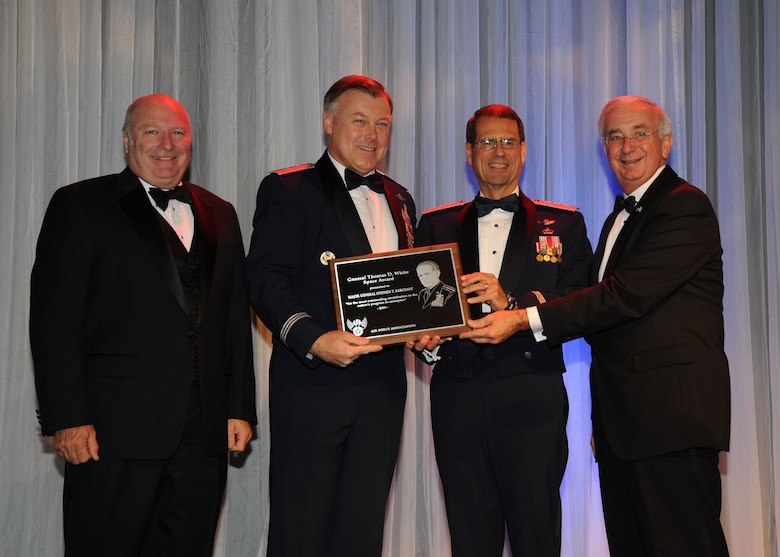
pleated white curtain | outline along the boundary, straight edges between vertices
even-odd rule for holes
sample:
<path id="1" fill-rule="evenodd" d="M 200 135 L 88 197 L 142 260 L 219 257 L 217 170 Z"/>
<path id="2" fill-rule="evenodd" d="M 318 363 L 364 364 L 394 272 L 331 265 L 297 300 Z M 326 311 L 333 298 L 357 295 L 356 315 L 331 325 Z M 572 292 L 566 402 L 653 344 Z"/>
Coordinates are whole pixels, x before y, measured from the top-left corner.
<path id="1" fill-rule="evenodd" d="M 734 557 L 778 556 L 777 514 L 780 507 L 780 428 L 773 425 L 780 412 L 780 245 L 778 241 L 780 154 L 780 4 L 769 0 L 268 0 L 0 0 L 0 556 L 49 556 L 62 554 L 61 515 L 62 464 L 39 432 L 27 332 L 29 281 L 35 242 L 47 202 L 56 188 L 77 180 L 121 170 L 124 166 L 120 132 L 126 106 L 137 96 L 159 91 L 180 99 L 192 116 L 194 137 L 191 179 L 235 203 L 248 242 L 257 184 L 272 169 L 316 160 L 325 148 L 320 118 L 323 92 L 342 75 L 360 72 L 384 82 L 394 99 L 393 137 L 386 171 L 411 190 L 420 209 L 473 197 L 477 188 L 463 153 L 465 121 L 480 105 L 496 102 L 512 105 L 526 122 L 528 153 L 521 186 L 529 196 L 580 206 L 594 244 L 617 189 L 598 144 L 596 118 L 605 101 L 619 93 L 649 96 L 668 110 L 676 132 L 670 165 L 709 194 L 720 218 L 725 254 L 727 351 L 732 368 L 732 451 L 723 457 L 724 524 Z M 401 454 L 387 513 L 384 556 L 449 557 L 447 525 L 431 441 L 428 391 L 431 369 L 408 360 L 409 389 Z M 563 488 L 563 556 L 602 557 L 606 555 L 596 467 L 589 446 L 588 345 L 575 341 L 566 346 L 570 457 Z M 258 323 L 257 352 L 259 435 L 246 459 L 231 468 L 215 556 L 252 557 L 265 555 L 268 513 L 268 451 L 267 361 L 270 355 L 270 334 Z"/>

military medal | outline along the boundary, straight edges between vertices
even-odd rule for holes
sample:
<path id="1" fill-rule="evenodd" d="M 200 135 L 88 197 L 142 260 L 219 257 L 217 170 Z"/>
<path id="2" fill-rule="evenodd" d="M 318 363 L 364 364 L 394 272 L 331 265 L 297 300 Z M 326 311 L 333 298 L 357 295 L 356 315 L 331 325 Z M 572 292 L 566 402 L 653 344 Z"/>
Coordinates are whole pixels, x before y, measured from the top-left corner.
<path id="1" fill-rule="evenodd" d="M 404 223 L 405 231 L 407 242 L 407 248 L 414 248 L 414 242 L 413 229 L 410 218 L 408 212 L 406 204 L 404 204 L 401 212 Z"/>
<path id="2" fill-rule="evenodd" d="M 542 262 L 560 263 L 562 260 L 562 244 L 559 236 L 544 235 L 546 236 L 539 236 L 539 240 L 536 244 L 537 253 L 536 260 Z M 546 228 L 544 232 L 548 231 Z"/>

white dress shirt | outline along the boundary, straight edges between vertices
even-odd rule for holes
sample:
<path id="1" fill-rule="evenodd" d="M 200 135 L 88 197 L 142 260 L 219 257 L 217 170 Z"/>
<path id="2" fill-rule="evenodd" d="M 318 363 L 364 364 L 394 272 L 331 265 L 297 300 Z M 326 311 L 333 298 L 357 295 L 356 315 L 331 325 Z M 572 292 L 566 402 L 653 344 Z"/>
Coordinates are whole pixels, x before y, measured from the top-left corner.
<path id="1" fill-rule="evenodd" d="M 366 185 L 362 185 L 357 188 L 348 190 L 362 223 L 373 253 L 378 253 L 398 250 L 398 232 L 394 222 L 392 213 L 385 195 L 374 191 Z M 328 152 L 331 161 L 338 171 L 346 187 L 345 171 L 346 167 L 334 159 Z"/>
<path id="2" fill-rule="evenodd" d="M 194 215 L 191 207 L 188 203 L 184 203 L 174 199 L 170 199 L 165 212 L 156 204 L 149 192 L 151 188 L 156 188 L 139 177 L 149 200 L 152 205 L 163 217 L 174 230 L 187 251 L 190 251 L 194 234 Z"/>
<path id="3" fill-rule="evenodd" d="M 515 213 L 499 208 L 495 208 L 490 213 L 478 218 L 478 233 L 479 267 L 480 272 L 493 274 L 495 278 L 499 276 L 512 223 Z M 483 313 L 488 313 L 492 311 L 490 305 L 482 303 Z M 519 196 L 519 187 L 516 187 L 513 193 Z"/>

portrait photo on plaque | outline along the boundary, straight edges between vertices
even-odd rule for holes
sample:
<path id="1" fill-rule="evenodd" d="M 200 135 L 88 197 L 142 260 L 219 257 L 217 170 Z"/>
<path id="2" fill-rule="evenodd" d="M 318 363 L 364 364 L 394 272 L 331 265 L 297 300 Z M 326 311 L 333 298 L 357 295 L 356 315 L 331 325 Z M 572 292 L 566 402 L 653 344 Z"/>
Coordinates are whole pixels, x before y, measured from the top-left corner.
<path id="1" fill-rule="evenodd" d="M 457 244 L 454 243 L 339 259 L 329 261 L 333 284 L 338 326 L 342 330 L 351 332 L 357 336 L 367 337 L 379 344 L 396 344 L 418 339 L 424 335 L 452 336 L 469 329 L 466 322 L 470 317 L 466 296 L 460 288 L 461 264 Z"/>

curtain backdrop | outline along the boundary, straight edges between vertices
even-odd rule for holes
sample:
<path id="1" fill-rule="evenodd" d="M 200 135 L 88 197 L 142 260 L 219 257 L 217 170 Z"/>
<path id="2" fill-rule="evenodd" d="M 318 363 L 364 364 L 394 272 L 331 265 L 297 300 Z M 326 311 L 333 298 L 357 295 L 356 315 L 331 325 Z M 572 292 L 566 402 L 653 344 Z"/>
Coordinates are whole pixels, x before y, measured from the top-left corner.
<path id="1" fill-rule="evenodd" d="M 726 345 L 732 371 L 732 448 L 722 459 L 723 522 L 734 557 L 778 556 L 780 429 L 773 426 L 780 411 L 780 249 L 778 245 L 780 153 L 780 2 L 763 0 L 0 0 L 0 556 L 49 556 L 62 554 L 61 514 L 62 464 L 39 431 L 27 330 L 30 269 L 43 213 L 54 189 L 77 180 L 119 171 L 125 166 L 120 132 L 126 106 L 138 96 L 160 91 L 180 99 L 191 115 L 194 135 L 191 179 L 234 203 L 248 242 L 257 184 L 271 170 L 318 159 L 324 149 L 321 98 L 330 84 L 343 75 L 360 72 L 384 82 L 394 99 L 393 137 L 385 171 L 410 189 L 420 209 L 473 197 L 478 187 L 464 157 L 465 121 L 480 105 L 498 102 L 514 106 L 526 123 L 527 159 L 520 186 L 531 197 L 580 206 L 594 244 L 618 188 L 598 144 L 596 121 L 603 103 L 617 94 L 640 94 L 654 99 L 670 113 L 675 129 L 670 165 L 708 193 L 719 215 L 724 246 Z M 384 556 L 449 556 L 447 525 L 431 441 L 428 390 L 432 370 L 408 359 L 409 389 L 401 454 L 387 512 Z M 595 464 L 589 450 L 588 346 L 580 341 L 566 345 L 570 457 L 563 488 L 563 556 L 607 556 Z M 259 322 L 256 335 L 259 425 L 249 456 L 231 466 L 215 556 L 250 557 L 265 555 L 268 513 L 268 432 L 267 369 L 271 337 Z"/>

